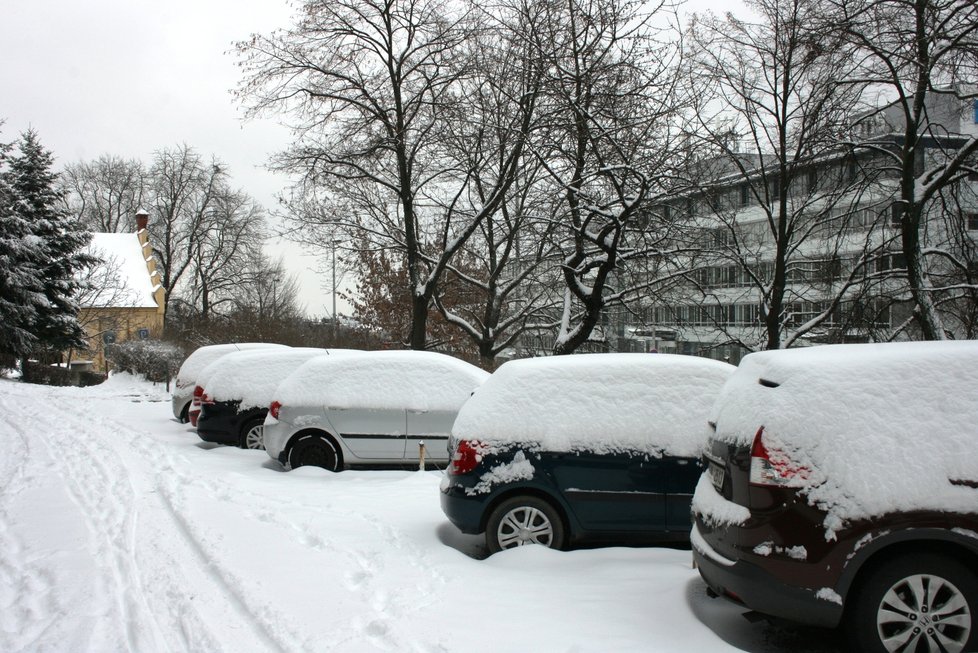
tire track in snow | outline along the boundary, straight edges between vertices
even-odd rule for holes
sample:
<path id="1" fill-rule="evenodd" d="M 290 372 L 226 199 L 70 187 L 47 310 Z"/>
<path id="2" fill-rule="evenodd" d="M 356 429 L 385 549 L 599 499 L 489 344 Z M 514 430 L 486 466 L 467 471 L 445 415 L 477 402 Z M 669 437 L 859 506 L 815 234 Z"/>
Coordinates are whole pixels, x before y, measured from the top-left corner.
<path id="1" fill-rule="evenodd" d="M 52 573 L 38 562 L 28 559 L 24 552 L 24 545 L 13 530 L 11 508 L 17 498 L 37 485 L 38 479 L 37 472 L 27 464 L 31 457 L 31 445 L 23 430 L 10 422 L 2 432 L 0 447 L 7 452 L 22 452 L 24 455 L 9 455 L 0 457 L 0 550 L 3 554 L 0 558 L 0 651 L 29 650 L 47 632 L 51 623 L 50 616 L 59 610 L 53 588 Z M 0 398 L 0 411 L 8 415 L 15 408 L 7 398 Z"/>
<path id="2" fill-rule="evenodd" d="M 92 635 L 93 647 L 131 650 L 165 650 L 164 640 L 154 627 L 147 630 L 151 641 L 147 641 L 139 625 L 155 623 L 139 583 L 139 573 L 134 564 L 132 553 L 136 514 L 133 498 L 134 491 L 124 467 L 113 450 L 98 440 L 83 437 L 94 432 L 91 423 L 78 419 L 75 414 L 94 414 L 91 406 L 74 405 L 75 401 L 49 390 L 49 406 L 59 409 L 38 411 L 30 416 L 30 435 L 47 448 L 52 464 L 66 482 L 65 486 L 89 527 L 98 575 L 94 593 L 99 600 L 92 607 L 99 612 Z M 112 470 L 107 465 L 107 460 L 115 463 Z"/>
<path id="3" fill-rule="evenodd" d="M 202 488 L 218 495 L 218 486 L 211 482 L 201 480 L 184 472 L 188 465 L 186 460 L 177 460 L 167 449 L 166 445 L 130 429 L 123 429 L 115 426 L 116 433 L 128 440 L 127 444 L 150 464 L 154 478 L 154 491 L 183 541 L 192 551 L 204 574 L 217 584 L 222 598 L 253 633 L 252 641 L 257 640 L 270 650 L 289 651 L 289 633 L 284 633 L 273 627 L 279 616 L 270 613 L 265 604 L 252 606 L 238 578 L 228 570 L 219 553 L 220 547 L 208 545 L 206 531 L 197 527 L 188 516 L 185 494 L 188 488 Z M 199 646 L 191 646 L 188 650 L 199 650 Z M 215 644 L 207 650 L 214 650 L 220 647 Z M 231 650 L 238 648 L 232 645 Z"/>
<path id="4" fill-rule="evenodd" d="M 351 632 L 330 642 L 306 642 L 304 648 L 319 650 L 342 651 L 360 647 L 367 640 L 377 649 L 388 651 L 414 650 L 440 652 L 441 647 L 429 648 L 422 644 L 410 641 L 410 617 L 430 614 L 433 606 L 440 599 L 437 591 L 449 581 L 432 561 L 430 552 L 398 528 L 382 520 L 342 506 L 346 487 L 340 486 L 327 505 L 304 503 L 295 505 L 310 513 L 311 518 L 300 523 L 279 517 L 281 507 L 264 494 L 249 494 L 250 515 L 259 521 L 273 524 L 283 533 L 292 532 L 293 539 L 309 549 L 334 558 L 345 557 L 343 584 L 348 591 L 362 599 L 368 612 L 353 621 Z M 343 520 L 355 520 L 364 523 L 377 533 L 377 538 L 365 538 L 362 547 L 334 546 L 330 538 L 318 531 Z M 416 572 L 416 581 L 391 592 L 389 579 L 385 579 L 385 552 L 393 549 L 403 552 L 396 558 L 400 562 L 407 562 Z"/>
<path id="5" fill-rule="evenodd" d="M 115 649 L 122 646 L 132 651 L 172 650 L 225 650 L 196 608 L 203 603 L 222 606 L 235 591 L 215 570 L 193 535 L 180 520 L 163 487 L 153 459 L 159 455 L 159 448 L 147 449 L 142 441 L 148 436 L 102 418 L 97 406 L 93 411 L 90 400 L 59 397 L 63 409 L 50 414 L 32 416 L 32 427 L 41 432 L 56 464 L 86 519 L 96 542 L 93 551 L 109 553 L 107 562 L 100 565 L 100 578 L 103 592 L 118 597 L 116 613 L 104 615 L 99 624 L 126 624 L 126 631 L 117 644 L 104 647 Z M 169 555 L 157 548 L 140 551 L 142 541 L 171 543 L 174 535 L 194 552 L 190 559 L 199 561 L 198 569 L 190 570 L 194 578 L 207 577 L 217 585 L 207 589 L 207 601 L 194 601 L 194 596 L 187 597 L 186 578 L 179 576 L 179 566 L 186 557 Z M 139 525 L 135 496 L 136 492 L 126 460 L 115 448 L 135 449 L 147 462 L 150 472 L 136 471 L 142 486 L 138 500 L 156 504 L 170 519 L 170 527 L 149 520 Z M 237 619 L 244 622 L 244 630 L 252 632 L 251 643 L 260 642 L 269 650 L 283 649 L 260 626 L 239 600 L 235 606 Z M 156 537 L 140 539 L 140 531 L 151 531 Z M 92 419 L 79 419 L 78 415 L 89 415 Z M 79 433 L 94 437 L 77 437 Z M 228 650 L 237 648 L 233 642 Z"/>

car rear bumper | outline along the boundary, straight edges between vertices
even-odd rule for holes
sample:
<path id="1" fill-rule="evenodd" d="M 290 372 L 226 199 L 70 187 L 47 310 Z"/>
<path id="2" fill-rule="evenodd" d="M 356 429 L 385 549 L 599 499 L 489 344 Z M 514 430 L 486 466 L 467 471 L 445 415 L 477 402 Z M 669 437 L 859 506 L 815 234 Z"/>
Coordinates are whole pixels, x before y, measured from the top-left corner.
<path id="1" fill-rule="evenodd" d="M 174 418 L 181 421 L 183 418 L 183 412 L 185 408 L 189 406 L 192 396 L 187 394 L 178 393 L 176 390 L 171 397 L 171 408 Z"/>
<path id="2" fill-rule="evenodd" d="M 483 517 L 485 511 L 487 496 L 483 495 L 476 497 L 466 495 L 464 486 L 444 484 L 440 494 L 441 508 L 448 519 L 462 532 L 468 534 L 479 534 L 484 532 Z"/>
<path id="3" fill-rule="evenodd" d="M 740 604 L 751 610 L 771 616 L 820 627 L 834 628 L 839 625 L 843 612 L 843 606 L 831 598 L 837 596 L 827 588 L 821 591 L 790 585 L 785 583 L 760 567 L 744 560 L 731 560 L 717 553 L 694 525 L 691 535 L 693 558 L 703 580 L 718 595 Z"/>
<path id="4" fill-rule="evenodd" d="M 211 429 L 206 426 L 206 420 L 198 419 L 198 422 L 196 431 L 198 435 L 203 441 L 227 445 L 237 445 L 238 443 L 235 434 L 223 429 Z"/>

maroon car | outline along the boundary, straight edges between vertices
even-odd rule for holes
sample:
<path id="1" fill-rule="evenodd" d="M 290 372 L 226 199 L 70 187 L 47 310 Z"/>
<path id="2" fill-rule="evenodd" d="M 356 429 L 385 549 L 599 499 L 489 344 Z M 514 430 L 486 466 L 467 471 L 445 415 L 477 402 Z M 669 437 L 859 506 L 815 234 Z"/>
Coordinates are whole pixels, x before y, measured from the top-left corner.
<path id="1" fill-rule="evenodd" d="M 750 354 L 724 388 L 714 410 L 714 434 L 705 452 L 706 471 L 700 479 L 693 501 L 695 523 L 691 536 L 695 563 L 713 595 L 725 597 L 763 614 L 823 627 L 843 626 L 853 650 L 865 652 L 934 652 L 965 653 L 978 649 L 978 341 L 828 346 Z"/>

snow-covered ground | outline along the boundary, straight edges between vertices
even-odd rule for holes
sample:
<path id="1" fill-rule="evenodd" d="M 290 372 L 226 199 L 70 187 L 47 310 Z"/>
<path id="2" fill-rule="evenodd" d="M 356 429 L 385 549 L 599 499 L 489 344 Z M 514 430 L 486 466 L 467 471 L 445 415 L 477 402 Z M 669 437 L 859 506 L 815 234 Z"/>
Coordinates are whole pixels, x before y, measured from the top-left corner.
<path id="1" fill-rule="evenodd" d="M 437 498 L 440 472 L 356 471 L 334 474 L 306 467 L 286 474 L 262 452 L 207 445 L 171 417 L 168 395 L 160 388 L 121 374 L 93 388 L 53 388 L 0 380 L 0 651 L 217 651 L 608 652 L 838 651 L 825 632 L 747 622 L 728 602 L 708 599 L 687 551 L 664 548 L 609 548 L 563 552 L 528 546 L 480 560 L 481 541 L 459 534 L 442 515 Z"/>

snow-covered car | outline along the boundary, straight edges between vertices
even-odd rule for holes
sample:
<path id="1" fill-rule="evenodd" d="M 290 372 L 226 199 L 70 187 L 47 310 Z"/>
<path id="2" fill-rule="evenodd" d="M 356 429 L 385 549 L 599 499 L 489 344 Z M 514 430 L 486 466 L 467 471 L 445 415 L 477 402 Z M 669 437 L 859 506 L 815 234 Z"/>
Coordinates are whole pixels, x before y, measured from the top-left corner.
<path id="1" fill-rule="evenodd" d="M 286 346 L 272 343 L 232 343 L 203 346 L 197 349 L 188 356 L 181 365 L 176 378 L 171 399 L 173 417 L 182 422 L 188 422 L 194 389 L 197 383 L 197 377 L 206 366 L 228 353 L 258 348 L 267 348 L 272 347 L 281 348 Z"/>
<path id="2" fill-rule="evenodd" d="M 263 449 L 263 423 L 277 385 L 312 357 L 331 355 L 329 350 L 318 348 L 272 348 L 237 352 L 228 354 L 215 361 L 200 400 L 201 408 L 196 424 L 198 436 L 205 441 L 237 446 L 249 449 Z M 347 350 L 333 350 L 339 353 Z"/>
<path id="3" fill-rule="evenodd" d="M 354 465 L 403 465 L 418 460 L 420 442 L 425 444 L 426 460 L 434 464 L 447 462 L 447 440 L 459 409 L 472 393 L 489 375 L 475 366 L 443 354 L 420 351 L 381 351 L 316 358 L 305 363 L 278 386 L 264 425 L 264 441 L 268 456 L 291 468 L 311 464 L 335 471 Z"/>
<path id="4" fill-rule="evenodd" d="M 715 431 L 706 450 L 708 468 L 697 484 L 693 502 L 695 522 L 691 537 L 696 565 L 711 591 L 759 613 L 824 627 L 845 626 L 852 650 L 868 653 L 904 651 L 978 652 L 978 341 L 837 345 L 757 353 L 746 356 L 718 399 L 714 412 Z"/>
<path id="5" fill-rule="evenodd" d="M 485 533 L 487 547 L 491 552 L 531 543 L 560 548 L 585 540 L 620 543 L 689 540 L 691 495 L 701 471 L 699 460 L 709 435 L 708 416 L 714 400 L 735 368 L 722 362 L 697 357 L 662 354 L 588 354 L 508 361 L 464 405 L 452 429 L 453 458 L 441 485 L 441 507 L 454 525 L 467 534 Z"/>

